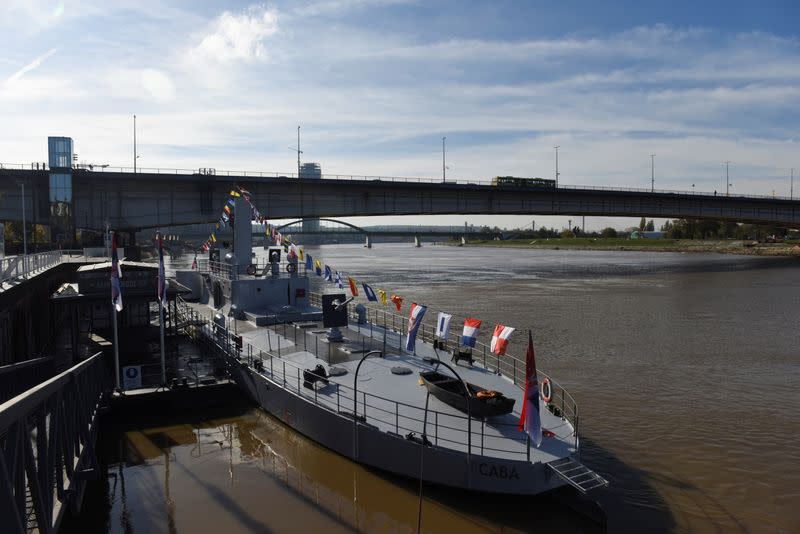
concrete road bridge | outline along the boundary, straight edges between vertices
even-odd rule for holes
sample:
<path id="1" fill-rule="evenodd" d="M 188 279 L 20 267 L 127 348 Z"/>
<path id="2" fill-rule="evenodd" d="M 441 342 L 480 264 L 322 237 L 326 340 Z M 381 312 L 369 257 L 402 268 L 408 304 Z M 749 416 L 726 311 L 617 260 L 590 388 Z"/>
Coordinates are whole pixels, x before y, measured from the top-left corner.
<path id="1" fill-rule="evenodd" d="M 71 218 L 75 228 L 100 230 L 106 226 L 123 231 L 212 222 L 216 221 L 233 185 L 238 184 L 248 189 L 260 211 L 271 219 L 349 217 L 354 216 L 463 214 L 658 217 L 669 218 L 716 219 L 794 227 L 800 227 L 800 200 L 785 198 L 603 187 L 563 186 L 556 188 L 526 188 L 490 185 L 486 183 L 363 176 L 323 175 L 322 179 L 300 179 L 275 173 L 197 172 L 183 170 L 143 169 L 135 174 L 126 170 L 71 169 L 71 181 L 68 201 L 52 203 L 52 171 L 43 166 L 39 169 L 10 168 L 5 164 L 0 171 L 0 220 L 18 220 L 22 218 L 21 184 L 26 184 L 25 206 L 28 220 L 47 225 L 55 211 Z"/>

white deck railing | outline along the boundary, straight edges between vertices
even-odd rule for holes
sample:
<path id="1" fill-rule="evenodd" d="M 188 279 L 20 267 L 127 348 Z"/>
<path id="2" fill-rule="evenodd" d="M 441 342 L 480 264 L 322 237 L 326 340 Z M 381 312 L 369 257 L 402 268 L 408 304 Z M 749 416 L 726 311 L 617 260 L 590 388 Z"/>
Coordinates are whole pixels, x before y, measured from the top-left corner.
<path id="1" fill-rule="evenodd" d="M 59 250 L 51 251 L 32 254 L 7 257 L 0 259 L 0 284 L 17 279 L 23 279 L 62 262 L 62 252 Z"/>

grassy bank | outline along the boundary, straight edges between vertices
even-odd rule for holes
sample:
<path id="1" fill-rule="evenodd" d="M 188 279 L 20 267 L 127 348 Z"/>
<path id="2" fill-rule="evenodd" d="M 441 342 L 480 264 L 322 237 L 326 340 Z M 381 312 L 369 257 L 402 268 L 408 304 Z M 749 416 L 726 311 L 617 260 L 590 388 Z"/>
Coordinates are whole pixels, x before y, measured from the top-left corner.
<path id="1" fill-rule="evenodd" d="M 602 238 L 579 238 L 531 239 L 513 239 L 501 241 L 469 241 L 466 246 L 497 247 L 566 250 L 617 250 L 634 251 L 638 250 L 662 252 L 710 252 L 753 255 L 800 256 L 800 243 L 759 243 L 751 241 L 731 240 L 652 239 Z"/>

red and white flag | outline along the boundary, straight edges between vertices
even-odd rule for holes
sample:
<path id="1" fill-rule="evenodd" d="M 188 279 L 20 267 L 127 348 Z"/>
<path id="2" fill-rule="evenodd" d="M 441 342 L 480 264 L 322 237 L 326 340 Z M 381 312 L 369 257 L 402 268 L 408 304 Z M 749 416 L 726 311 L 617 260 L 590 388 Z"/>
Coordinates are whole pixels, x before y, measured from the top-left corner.
<path id="1" fill-rule="evenodd" d="M 492 353 L 498 355 L 504 355 L 506 352 L 508 340 L 515 329 L 514 328 L 505 326 L 501 324 L 497 324 L 495 327 L 492 338 L 490 348 Z"/>
<path id="2" fill-rule="evenodd" d="M 531 441 L 536 447 L 540 446 L 542 439 L 542 429 L 541 425 L 538 383 L 534 351 L 531 332 L 529 330 L 529 342 L 526 357 L 526 378 L 523 404 L 520 419 L 518 425 L 518 430 L 527 432 L 531 439 Z"/>

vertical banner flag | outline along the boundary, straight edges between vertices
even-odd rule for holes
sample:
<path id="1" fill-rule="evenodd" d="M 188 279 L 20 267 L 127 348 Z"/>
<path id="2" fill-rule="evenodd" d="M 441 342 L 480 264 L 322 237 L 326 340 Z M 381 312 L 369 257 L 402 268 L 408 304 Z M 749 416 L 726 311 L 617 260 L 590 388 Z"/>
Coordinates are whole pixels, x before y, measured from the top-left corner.
<path id="1" fill-rule="evenodd" d="M 306 262 L 305 266 L 307 270 L 312 270 L 313 268 L 313 260 L 311 255 L 307 253 L 306 258 Z"/>
<path id="2" fill-rule="evenodd" d="M 329 265 L 325 265 L 324 274 L 324 279 L 329 282 L 333 282 L 333 274 L 331 269 Z"/>
<path id="3" fill-rule="evenodd" d="M 336 270 L 335 277 L 335 282 L 338 289 L 343 289 L 343 283 L 339 272 L 337 271 Z"/>
<path id="4" fill-rule="evenodd" d="M 481 325 L 481 321 L 473 318 L 465 318 L 462 337 L 462 345 L 469 347 L 475 347 L 478 331 Z"/>
<path id="5" fill-rule="evenodd" d="M 518 430 L 527 432 L 531 439 L 531 442 L 537 447 L 541 446 L 542 436 L 542 430 L 540 416 L 540 409 L 538 385 L 538 381 L 535 361 L 535 357 L 531 331 L 529 329 L 529 341 L 526 356 L 526 375 L 524 400 L 518 425 Z"/>
<path id="6" fill-rule="evenodd" d="M 446 340 L 448 334 L 449 326 L 453 315 L 442 312 L 438 313 L 436 333 L 435 334 L 437 338 Z"/>
<path id="7" fill-rule="evenodd" d="M 415 351 L 415 344 L 416 336 L 427 308 L 425 306 L 412 303 L 408 323 L 408 327 L 406 349 L 408 351 Z"/>
<path id="8" fill-rule="evenodd" d="M 356 281 L 352 278 L 348 277 L 348 281 L 352 297 L 358 296 L 358 290 L 356 285 Z"/>
<path id="9" fill-rule="evenodd" d="M 157 237 L 158 241 L 159 264 L 158 265 L 158 284 L 157 292 L 159 304 L 161 305 L 162 309 L 167 305 L 166 284 L 165 270 L 163 250 L 163 236 L 159 233 Z"/>
<path id="10" fill-rule="evenodd" d="M 289 249 L 288 258 L 291 261 L 295 261 L 297 258 L 297 249 L 296 245 L 292 244 L 291 245 Z"/>
<path id="11" fill-rule="evenodd" d="M 298 248 L 298 253 L 299 259 L 300 261 L 304 261 L 304 255 L 305 257 L 304 249 L 301 247 Z"/>
<path id="12" fill-rule="evenodd" d="M 380 301 L 383 305 L 387 305 L 388 304 L 388 300 L 387 295 L 385 291 L 381 289 L 378 289 L 378 294 Z"/>
<path id="13" fill-rule="evenodd" d="M 318 260 L 314 260 L 314 268 L 317 275 L 320 276 L 322 275 L 322 266 L 321 261 L 317 259 Z"/>
<path id="14" fill-rule="evenodd" d="M 119 263 L 116 238 L 116 231 L 112 235 L 112 254 L 111 277 L 111 283 L 112 303 L 118 313 L 123 309 L 120 280 L 122 277 L 121 267 Z"/>
<path id="15" fill-rule="evenodd" d="M 371 287 L 365 283 L 362 284 L 364 291 L 364 292 L 368 300 L 369 301 L 373 301 L 377 302 L 378 301 L 377 297 L 375 293 Z"/>
<path id="16" fill-rule="evenodd" d="M 391 295 L 390 299 L 395 305 L 398 312 L 402 310 L 401 309 L 403 300 L 402 296 L 394 295 L 395 294 Z"/>
<path id="17" fill-rule="evenodd" d="M 515 329 L 498 323 L 495 327 L 491 342 L 490 350 L 494 354 L 499 356 L 505 354 L 508 344 L 508 340 Z"/>

